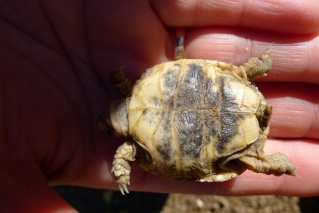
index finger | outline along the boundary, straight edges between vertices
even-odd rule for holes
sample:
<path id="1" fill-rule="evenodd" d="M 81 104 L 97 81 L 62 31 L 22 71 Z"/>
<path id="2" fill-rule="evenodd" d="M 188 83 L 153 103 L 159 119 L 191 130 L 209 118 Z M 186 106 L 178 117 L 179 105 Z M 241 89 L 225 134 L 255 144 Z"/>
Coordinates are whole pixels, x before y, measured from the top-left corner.
<path id="1" fill-rule="evenodd" d="M 215 25 L 222 26 L 237 26 L 265 30 L 294 33 L 316 33 L 319 29 L 319 15 L 317 12 L 319 9 L 319 1 L 313 1 L 309 0 L 301 1 L 294 0 L 288 1 L 269 0 L 265 1 L 237 1 L 233 0 L 223 1 L 216 1 L 212 0 L 204 1 L 193 0 L 187 1 L 177 1 L 166 0 L 162 1 L 151 1 L 151 6 L 165 25 L 174 27 L 179 26 L 195 27 L 202 26 L 211 26 Z"/>

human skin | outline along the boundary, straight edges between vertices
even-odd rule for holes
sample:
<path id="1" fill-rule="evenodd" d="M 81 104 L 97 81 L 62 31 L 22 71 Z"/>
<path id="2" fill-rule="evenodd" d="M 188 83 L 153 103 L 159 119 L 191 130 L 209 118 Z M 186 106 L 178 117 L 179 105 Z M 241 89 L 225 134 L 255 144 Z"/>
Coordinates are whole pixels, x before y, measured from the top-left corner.
<path id="1" fill-rule="evenodd" d="M 299 196 L 311 196 L 319 194 L 319 119 L 319 5 L 318 1 L 306 0 L 302 2 L 273 0 L 261 1 L 145 1 L 112 0 L 98 1 L 22 1 L 2 0 L 0 8 L 0 177 L 0 204 L 2 212 L 74 212 L 76 211 L 51 189 L 50 185 L 64 184 L 109 189 L 117 189 L 114 177 L 110 172 L 112 159 L 116 149 L 124 140 L 107 136 L 97 127 L 96 119 L 107 107 L 112 99 L 119 98 L 109 80 L 109 72 L 122 66 L 129 77 L 136 80 L 145 69 L 161 62 L 172 60 L 174 48 L 174 28 L 187 27 L 185 41 L 185 57 L 220 60 L 238 65 L 244 63 L 251 57 L 258 56 L 272 43 L 273 68 L 267 76 L 257 80 L 257 85 L 273 108 L 270 134 L 265 149 L 266 154 L 282 151 L 296 166 L 297 177 L 284 175 L 279 177 L 258 174 L 248 171 L 237 178 L 221 183 L 181 182 L 163 179 L 144 172 L 134 163 L 129 190 L 229 195 L 273 194 Z"/>

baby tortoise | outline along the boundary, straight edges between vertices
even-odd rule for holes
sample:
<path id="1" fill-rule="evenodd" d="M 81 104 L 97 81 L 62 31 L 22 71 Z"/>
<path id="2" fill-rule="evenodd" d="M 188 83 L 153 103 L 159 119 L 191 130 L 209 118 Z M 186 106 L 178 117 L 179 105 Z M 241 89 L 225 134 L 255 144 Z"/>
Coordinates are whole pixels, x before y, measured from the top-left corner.
<path id="1" fill-rule="evenodd" d="M 263 151 L 269 129 L 269 123 L 272 109 L 258 89 L 251 81 L 256 77 L 265 76 L 270 69 L 272 64 L 270 54 L 271 48 L 266 49 L 260 58 L 253 58 L 243 65 L 237 66 L 219 61 L 196 59 L 184 59 L 180 57 L 182 50 L 179 44 L 175 61 L 161 63 L 147 70 L 133 86 L 120 70 L 112 75 L 113 82 L 120 92 L 128 96 L 126 99 L 112 101 L 110 111 L 100 116 L 99 125 L 104 131 L 129 138 L 125 143 L 118 148 L 114 157 L 112 172 L 116 177 L 119 188 L 123 194 L 128 193 L 127 187 L 130 183 L 130 161 L 137 161 L 142 168 L 151 173 L 172 179 L 181 180 L 195 180 L 203 182 L 222 182 L 238 176 L 247 169 L 260 173 L 279 175 L 286 174 L 295 175 L 295 168 L 285 155 L 278 153 L 266 156 Z"/>

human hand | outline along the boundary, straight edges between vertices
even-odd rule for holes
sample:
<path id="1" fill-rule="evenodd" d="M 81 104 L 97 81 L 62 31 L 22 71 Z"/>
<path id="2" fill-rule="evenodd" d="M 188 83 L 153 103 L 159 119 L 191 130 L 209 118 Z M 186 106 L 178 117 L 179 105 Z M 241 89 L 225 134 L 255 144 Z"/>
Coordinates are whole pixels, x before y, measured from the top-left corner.
<path id="1" fill-rule="evenodd" d="M 48 185 L 67 184 L 100 188 L 117 189 L 114 178 L 110 172 L 112 160 L 116 149 L 122 141 L 106 136 L 97 128 L 96 119 L 116 95 L 109 81 L 109 71 L 124 66 L 124 71 L 135 81 L 145 69 L 158 63 L 172 59 L 174 48 L 174 27 L 187 26 L 185 50 L 185 58 L 205 58 L 241 64 L 253 56 L 257 56 L 273 42 L 273 69 L 266 78 L 262 78 L 256 83 L 273 108 L 270 134 L 265 149 L 266 154 L 282 152 L 296 165 L 298 177 L 283 176 L 279 177 L 257 174 L 248 171 L 233 180 L 221 183 L 180 182 L 168 180 L 145 173 L 133 163 L 133 169 L 130 190 L 238 195 L 259 194 L 279 194 L 303 196 L 319 194 L 319 166 L 315 160 L 319 149 L 319 76 L 318 43 L 319 21 L 317 13 L 319 6 L 315 1 L 286 3 L 278 1 L 268 2 L 243 1 L 239 3 L 204 1 L 181 1 L 97 1 L 60 3 L 56 1 L 19 3 L 7 1 L 0 8 L 1 19 L 0 26 L 0 83 L 1 130 L 0 139 L 1 164 L 0 201 L 2 209 L 19 212 L 23 212 L 73 211 L 71 207 L 59 197 Z"/>

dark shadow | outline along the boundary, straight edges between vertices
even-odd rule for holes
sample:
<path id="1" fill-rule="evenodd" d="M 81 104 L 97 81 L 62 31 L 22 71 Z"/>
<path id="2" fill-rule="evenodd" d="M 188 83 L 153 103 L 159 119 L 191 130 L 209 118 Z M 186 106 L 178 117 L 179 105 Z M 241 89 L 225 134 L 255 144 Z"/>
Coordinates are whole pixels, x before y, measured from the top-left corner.
<path id="1" fill-rule="evenodd" d="M 319 197 L 307 197 L 303 198 L 300 198 L 299 204 L 301 212 L 302 213 L 312 213 L 319 212 Z"/>
<path id="2" fill-rule="evenodd" d="M 118 191 L 104 190 L 70 186 L 56 186 L 52 187 L 56 192 L 81 213 L 116 213 L 120 212 L 133 213 L 156 213 L 161 211 L 168 197 L 168 194 L 154 193 L 132 192 L 124 196 Z"/>

